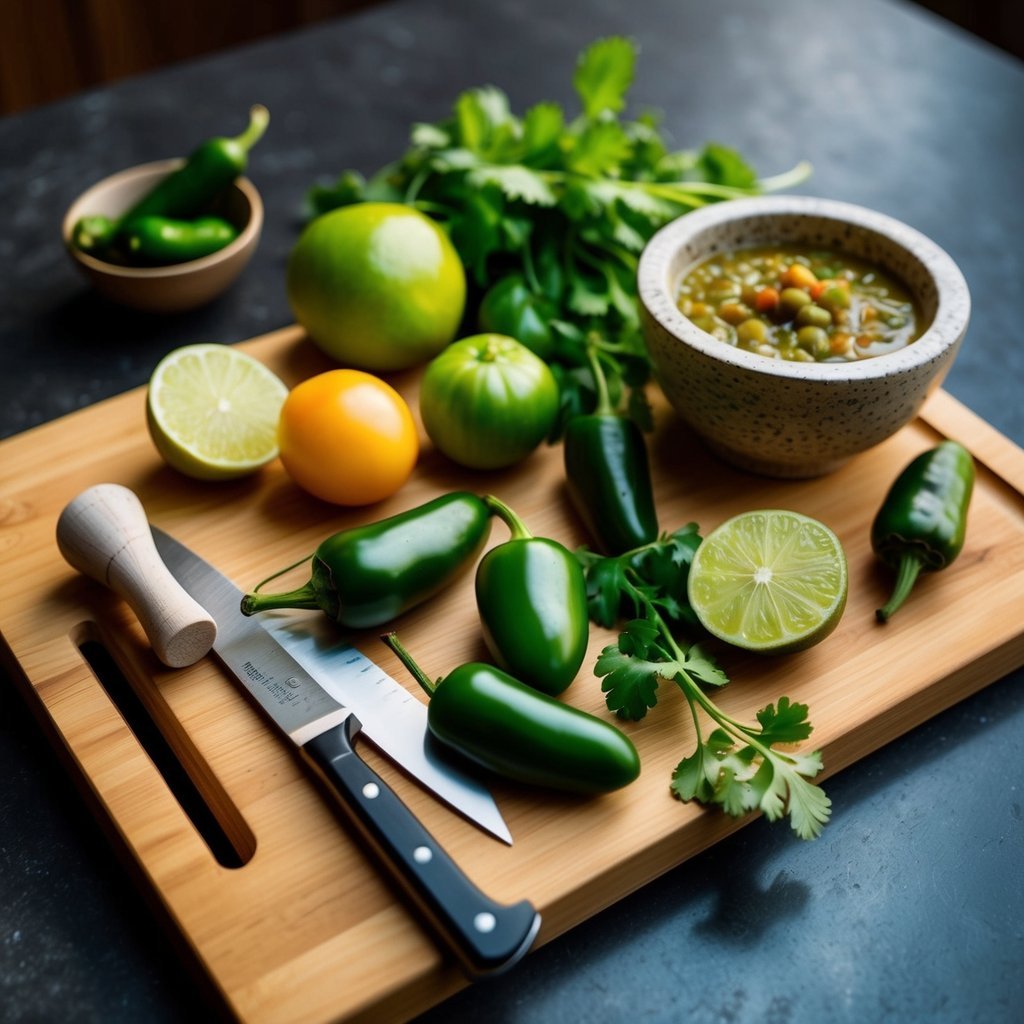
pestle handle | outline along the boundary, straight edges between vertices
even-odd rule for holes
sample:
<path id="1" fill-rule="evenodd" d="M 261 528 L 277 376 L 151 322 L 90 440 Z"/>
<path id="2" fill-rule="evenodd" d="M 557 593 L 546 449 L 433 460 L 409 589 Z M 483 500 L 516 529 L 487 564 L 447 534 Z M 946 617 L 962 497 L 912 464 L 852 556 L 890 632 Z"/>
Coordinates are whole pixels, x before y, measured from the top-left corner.
<path id="1" fill-rule="evenodd" d="M 59 517 L 56 530 L 57 543 L 62 555 L 71 566 L 113 590 L 126 601 L 135 613 L 159 659 L 171 668 L 192 665 L 208 653 L 217 634 L 214 619 L 180 585 L 169 572 L 155 548 L 147 517 L 139 499 L 133 491 L 120 485 L 107 483 L 90 487 L 69 502 Z"/>

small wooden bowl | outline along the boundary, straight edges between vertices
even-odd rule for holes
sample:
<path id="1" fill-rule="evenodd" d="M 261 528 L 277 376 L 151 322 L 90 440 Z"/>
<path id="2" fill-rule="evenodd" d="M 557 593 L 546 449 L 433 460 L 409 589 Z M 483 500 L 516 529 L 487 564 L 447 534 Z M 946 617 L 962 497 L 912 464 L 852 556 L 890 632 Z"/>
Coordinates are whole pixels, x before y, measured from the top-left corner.
<path id="1" fill-rule="evenodd" d="M 176 159 L 140 165 L 120 172 L 98 182 L 81 195 L 69 208 L 63 220 L 62 233 L 66 248 L 77 267 L 99 292 L 116 303 L 149 312 L 172 313 L 196 308 L 214 299 L 238 277 L 257 247 L 263 223 L 263 205 L 259 193 L 248 179 L 239 177 L 221 198 L 218 212 L 239 229 L 239 236 L 223 249 L 202 258 L 169 266 L 139 268 L 112 264 L 80 251 L 71 244 L 71 233 L 78 220 L 85 215 L 119 216 L 150 190 L 159 180 L 181 165 L 183 161 Z"/>

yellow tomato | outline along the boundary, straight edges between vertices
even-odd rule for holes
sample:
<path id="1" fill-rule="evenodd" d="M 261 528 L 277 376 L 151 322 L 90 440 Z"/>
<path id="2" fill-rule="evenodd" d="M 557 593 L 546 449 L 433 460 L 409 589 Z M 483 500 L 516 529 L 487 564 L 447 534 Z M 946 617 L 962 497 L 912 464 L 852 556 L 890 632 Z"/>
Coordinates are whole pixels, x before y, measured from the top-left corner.
<path id="1" fill-rule="evenodd" d="M 317 497 L 336 504 L 354 506 L 370 504 L 392 495 L 406 482 L 414 467 L 419 449 L 417 429 L 409 407 L 400 394 L 378 377 L 355 369 L 339 369 L 323 373 L 299 384 L 287 395 L 281 411 L 278 432 L 281 462 L 295 483 Z"/>

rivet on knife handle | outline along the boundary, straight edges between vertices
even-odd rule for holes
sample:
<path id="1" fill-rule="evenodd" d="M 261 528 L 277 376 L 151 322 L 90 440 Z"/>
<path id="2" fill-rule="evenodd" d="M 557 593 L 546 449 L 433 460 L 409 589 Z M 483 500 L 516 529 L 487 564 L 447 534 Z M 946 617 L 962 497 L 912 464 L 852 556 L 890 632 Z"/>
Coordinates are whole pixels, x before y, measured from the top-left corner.
<path id="1" fill-rule="evenodd" d="M 130 489 L 117 484 L 98 484 L 81 493 L 64 508 L 58 520 L 56 532 L 58 546 L 65 560 L 73 567 L 115 591 L 128 603 L 138 618 L 157 656 L 169 667 L 182 667 L 193 664 L 209 653 L 216 635 L 216 624 L 209 614 L 185 591 L 167 569 L 155 548 L 146 515 L 138 498 Z"/>
<path id="2" fill-rule="evenodd" d="M 339 802 L 459 960 L 463 969 L 472 977 L 497 974 L 511 967 L 528 951 L 540 927 L 541 917 L 527 900 L 508 906 L 493 901 L 474 885 L 387 785 L 356 755 L 352 743 L 360 724 L 351 713 L 342 723 L 302 745 L 301 750 L 327 784 L 343 799 Z"/>

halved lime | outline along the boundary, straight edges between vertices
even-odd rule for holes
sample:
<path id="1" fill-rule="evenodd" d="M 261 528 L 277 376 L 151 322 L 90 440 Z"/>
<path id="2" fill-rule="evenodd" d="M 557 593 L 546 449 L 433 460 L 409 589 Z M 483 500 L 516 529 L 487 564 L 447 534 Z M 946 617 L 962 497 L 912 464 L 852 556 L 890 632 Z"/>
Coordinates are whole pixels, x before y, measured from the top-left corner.
<path id="1" fill-rule="evenodd" d="M 847 562 L 841 543 L 831 529 L 815 519 L 796 512 L 775 509 L 746 512 L 723 523 L 706 537 L 697 549 L 689 572 L 688 597 L 695 614 L 709 632 L 734 646 L 761 653 L 786 653 L 805 649 L 823 640 L 837 625 L 845 607 L 847 595 Z"/>
<path id="2" fill-rule="evenodd" d="M 226 345 L 202 343 L 179 347 L 163 358 L 151 376 L 147 398 L 147 423 L 155 446 L 167 463 L 187 476 L 207 480 L 226 480 L 252 473 L 278 455 L 277 427 L 281 408 L 288 388 L 272 371 L 250 355 Z"/>

